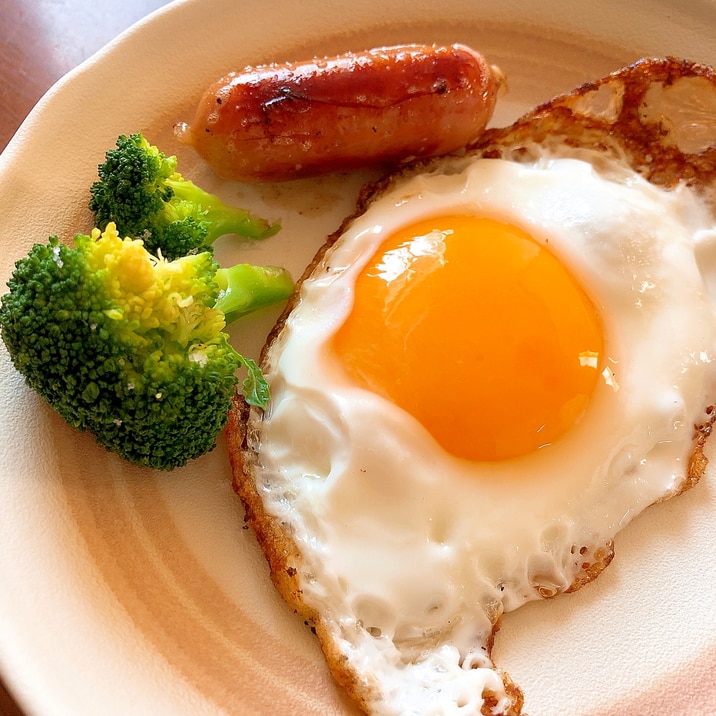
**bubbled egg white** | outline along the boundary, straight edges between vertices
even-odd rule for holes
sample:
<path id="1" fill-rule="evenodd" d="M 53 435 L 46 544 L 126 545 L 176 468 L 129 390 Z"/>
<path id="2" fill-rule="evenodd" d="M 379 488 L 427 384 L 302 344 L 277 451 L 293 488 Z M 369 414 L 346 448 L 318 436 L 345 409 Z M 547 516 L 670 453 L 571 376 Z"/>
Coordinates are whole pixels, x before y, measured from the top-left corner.
<path id="1" fill-rule="evenodd" d="M 272 405 L 251 433 L 258 456 L 257 481 L 267 510 L 288 524 L 304 560 L 299 579 L 305 601 L 329 623 L 334 640 L 359 676 L 378 684 L 375 714 L 480 713 L 484 692 L 496 695 L 496 708 L 507 708 L 508 696 L 489 655 L 493 627 L 500 614 L 528 601 L 567 590 L 592 562 L 607 561 L 613 536 L 645 507 L 681 489 L 693 445 L 693 431 L 710 399 L 716 336 L 713 305 L 705 285 L 707 249 L 713 218 L 692 192 L 683 187 L 668 192 L 648 183 L 625 167 L 585 152 L 578 159 L 549 156 L 524 164 L 497 159 L 458 158 L 396 184 L 355 219 L 302 286 L 299 301 L 267 356 L 266 373 L 272 389 Z M 465 459 L 444 448 L 423 423 L 384 395 L 365 388 L 349 376 L 333 348 L 333 337 L 351 312 L 356 278 L 386 236 L 411 223 L 441 215 L 472 215 L 492 218 L 523 230 L 560 260 L 591 300 L 601 321 L 604 342 L 589 406 L 568 431 L 541 448 L 504 459 Z M 439 404 L 443 366 L 436 366 L 436 381 L 422 389 Z M 460 322 L 470 332 L 471 297 Z M 481 406 L 465 403 L 464 411 L 479 411 Z"/>

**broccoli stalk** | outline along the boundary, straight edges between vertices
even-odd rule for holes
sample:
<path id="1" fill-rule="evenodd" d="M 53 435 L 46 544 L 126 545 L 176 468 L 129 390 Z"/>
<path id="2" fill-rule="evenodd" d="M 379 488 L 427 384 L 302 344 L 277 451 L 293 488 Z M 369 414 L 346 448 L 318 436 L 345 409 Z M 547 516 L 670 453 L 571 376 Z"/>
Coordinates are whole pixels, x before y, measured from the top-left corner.
<path id="1" fill-rule="evenodd" d="M 0 303 L 0 331 L 14 365 L 32 387 L 72 426 L 93 433 L 100 444 L 138 465 L 170 470 L 211 450 L 224 426 L 238 380 L 237 370 L 247 369 L 243 387 L 248 402 L 265 407 L 269 390 L 255 362 L 240 355 L 228 342 L 225 313 L 218 305 L 232 295 L 232 269 L 219 269 L 208 251 L 170 261 L 150 254 L 139 239 L 121 238 L 111 222 L 102 233 L 97 228 L 89 235 L 77 234 L 71 247 L 52 236 L 47 244 L 34 244 L 28 255 L 18 261 Z M 286 298 L 293 286 L 282 269 L 256 269 L 263 278 L 251 285 L 242 299 L 243 312 Z"/>
<path id="2" fill-rule="evenodd" d="M 225 314 L 227 322 L 230 323 L 261 308 L 275 304 L 283 300 L 293 292 L 293 281 L 285 269 L 273 266 L 259 266 L 248 264 L 238 264 L 228 268 L 218 268 L 215 279 L 221 290 L 215 305 Z"/>
<path id="3" fill-rule="evenodd" d="M 105 160 L 98 168 L 99 179 L 90 186 L 90 210 L 94 213 L 96 226 L 103 230 L 110 221 L 115 224 L 120 235 L 143 239 L 148 250 L 171 260 L 195 252 L 209 250 L 215 240 L 224 234 L 236 234 L 255 239 L 262 239 L 273 235 L 281 229 L 278 222 L 272 224 L 242 209 L 228 205 L 215 195 L 207 192 L 177 172 L 177 158 L 163 153 L 140 133 L 119 136 L 115 148 L 106 153 Z"/>

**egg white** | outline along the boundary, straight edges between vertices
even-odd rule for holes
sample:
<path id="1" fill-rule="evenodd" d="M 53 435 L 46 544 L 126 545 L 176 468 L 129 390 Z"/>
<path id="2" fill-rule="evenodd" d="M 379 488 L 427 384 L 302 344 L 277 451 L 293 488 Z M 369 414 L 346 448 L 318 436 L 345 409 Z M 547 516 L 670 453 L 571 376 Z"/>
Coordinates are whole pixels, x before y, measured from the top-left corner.
<path id="1" fill-rule="evenodd" d="M 487 649 L 494 624 L 503 611 L 568 589 L 582 569 L 637 513 L 681 488 L 692 448 L 693 428 L 711 399 L 716 341 L 714 306 L 704 278 L 714 266 L 712 216 L 685 186 L 666 193 L 617 163 L 606 164 L 588 153 L 578 159 L 546 156 L 527 165 L 498 159 L 457 158 L 393 186 L 350 225 L 302 287 L 300 299 L 268 354 L 265 369 L 273 395 L 268 412 L 253 424 L 250 436 L 258 457 L 257 480 L 267 510 L 288 524 L 305 562 L 299 577 L 304 599 L 330 624 L 335 639 L 357 673 L 380 684 L 375 714 L 480 713 L 483 688 L 508 701 Z M 355 278 L 385 237 L 405 224 L 445 213 L 486 215 L 522 228 L 557 255 L 584 287 L 601 315 L 605 333 L 606 366 L 584 419 L 553 445 L 521 458 L 492 463 L 463 461 L 445 452 L 418 421 L 385 399 L 351 384 L 327 345 L 351 309 Z M 440 400 L 438 384 L 423 388 Z"/>

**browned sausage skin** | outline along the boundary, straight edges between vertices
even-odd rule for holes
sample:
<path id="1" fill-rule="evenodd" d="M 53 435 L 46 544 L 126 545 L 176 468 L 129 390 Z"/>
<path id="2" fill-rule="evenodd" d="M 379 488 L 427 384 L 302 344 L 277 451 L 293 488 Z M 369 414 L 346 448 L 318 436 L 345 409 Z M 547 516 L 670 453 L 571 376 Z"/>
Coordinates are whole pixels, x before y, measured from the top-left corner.
<path id="1" fill-rule="evenodd" d="M 478 53 L 463 45 L 440 46 L 406 45 L 345 54 L 321 60 L 261 66 L 225 76 L 209 87 L 200 101 L 192 123 L 177 125 L 177 135 L 182 142 L 192 145 L 220 177 L 242 181 L 281 181 L 330 172 L 376 165 L 393 165 L 420 157 L 434 156 L 458 150 L 481 134 L 492 115 L 500 82 L 499 73 Z"/>

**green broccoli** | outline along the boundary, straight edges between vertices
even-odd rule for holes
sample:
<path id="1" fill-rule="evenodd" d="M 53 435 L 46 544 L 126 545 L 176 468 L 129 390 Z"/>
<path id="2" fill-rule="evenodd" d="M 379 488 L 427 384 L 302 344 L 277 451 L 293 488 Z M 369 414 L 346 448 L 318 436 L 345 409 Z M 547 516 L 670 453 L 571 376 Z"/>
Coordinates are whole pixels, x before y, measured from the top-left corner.
<path id="1" fill-rule="evenodd" d="M 0 331 L 14 365 L 27 381 L 71 426 L 93 433 L 99 443 L 135 464 L 163 469 L 178 467 L 212 449 L 226 419 L 241 368 L 248 371 L 242 387 L 249 403 L 265 407 L 269 390 L 256 363 L 241 356 L 228 342 L 224 313 L 216 304 L 222 301 L 243 313 L 271 302 L 286 299 L 294 285 L 284 269 L 254 267 L 254 296 L 240 289 L 238 305 L 231 297 L 234 278 L 233 269 L 220 269 L 208 251 L 170 261 L 150 254 L 139 239 L 121 238 L 112 222 L 102 232 L 95 228 L 90 235 L 77 234 L 71 247 L 52 236 L 47 244 L 34 244 L 28 255 L 18 261 L 8 284 L 9 291 L 0 300 Z"/>
<path id="2" fill-rule="evenodd" d="M 148 250 L 170 260 L 199 251 L 207 250 L 219 236 L 232 233 L 256 239 L 268 238 L 280 230 L 280 223 L 270 224 L 242 209 L 230 206 L 214 195 L 207 192 L 177 172 L 177 157 L 168 157 L 155 146 L 150 144 L 141 133 L 119 136 L 115 148 L 106 153 L 105 162 L 98 167 L 99 180 L 91 184 L 89 209 L 94 213 L 96 226 L 103 230 L 109 222 L 114 222 L 121 235 L 143 239 Z"/>

